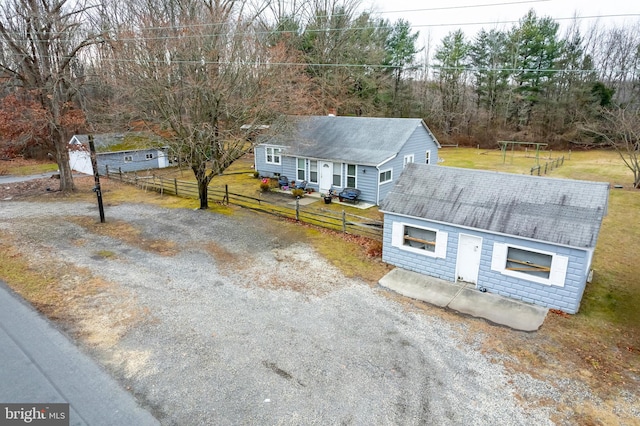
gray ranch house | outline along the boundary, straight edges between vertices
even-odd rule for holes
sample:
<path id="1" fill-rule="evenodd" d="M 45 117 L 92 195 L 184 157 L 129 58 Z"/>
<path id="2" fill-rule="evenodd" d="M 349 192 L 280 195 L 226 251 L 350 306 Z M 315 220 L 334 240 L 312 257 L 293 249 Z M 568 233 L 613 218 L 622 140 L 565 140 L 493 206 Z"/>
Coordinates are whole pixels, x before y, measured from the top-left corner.
<path id="1" fill-rule="evenodd" d="M 94 135 L 94 145 L 96 149 L 96 157 L 99 173 L 105 174 L 107 169 L 111 172 L 128 172 L 169 167 L 168 147 L 162 147 L 158 141 L 147 135 L 130 134 L 100 134 Z M 70 167 L 75 171 L 92 175 L 93 171 L 90 155 L 88 135 L 74 135 L 69 142 Z M 149 147 L 132 148 L 132 139 L 136 140 L 135 145 L 143 146 L 147 145 Z"/>
<path id="2" fill-rule="evenodd" d="M 452 282 L 461 281 L 474 284 L 477 289 L 570 313 L 577 313 L 587 282 L 590 278 L 592 258 L 602 221 L 607 211 L 609 184 L 605 183 L 538 177 L 440 166 L 432 167 L 410 164 L 379 208 L 384 214 L 383 261 L 401 268 Z"/>
<path id="3" fill-rule="evenodd" d="M 361 191 L 360 200 L 377 204 L 386 197 L 406 165 L 410 163 L 437 164 L 439 143 L 422 119 L 402 118 L 375 118 L 331 116 L 288 116 L 281 122 L 271 127 L 270 132 L 261 137 L 255 149 L 255 170 L 266 177 L 285 176 L 290 180 L 307 181 L 307 187 L 325 193 L 332 189 L 338 191 L 345 188 L 356 188 Z"/>

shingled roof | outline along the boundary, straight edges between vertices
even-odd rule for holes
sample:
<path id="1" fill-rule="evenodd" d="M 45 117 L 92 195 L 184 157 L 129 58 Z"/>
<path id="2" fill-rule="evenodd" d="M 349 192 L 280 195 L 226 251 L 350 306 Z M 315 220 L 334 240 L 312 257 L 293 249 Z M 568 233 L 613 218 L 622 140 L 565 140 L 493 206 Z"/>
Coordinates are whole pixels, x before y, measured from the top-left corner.
<path id="1" fill-rule="evenodd" d="M 609 185 L 605 183 L 540 177 L 432 165 L 408 164 L 392 190 L 380 205 L 382 211 L 473 228 L 580 248 L 591 248 L 595 246 L 602 220 L 607 210 Z"/>
<path id="2" fill-rule="evenodd" d="M 288 147 L 284 150 L 285 155 L 328 160 L 351 163 L 376 166 L 391 158 L 398 153 L 410 136 L 415 132 L 416 128 L 423 126 L 425 130 L 431 134 L 422 119 L 410 118 L 381 118 L 330 116 L 288 116 L 284 121 L 273 126 L 271 132 L 260 140 L 261 143 L 278 145 Z"/>

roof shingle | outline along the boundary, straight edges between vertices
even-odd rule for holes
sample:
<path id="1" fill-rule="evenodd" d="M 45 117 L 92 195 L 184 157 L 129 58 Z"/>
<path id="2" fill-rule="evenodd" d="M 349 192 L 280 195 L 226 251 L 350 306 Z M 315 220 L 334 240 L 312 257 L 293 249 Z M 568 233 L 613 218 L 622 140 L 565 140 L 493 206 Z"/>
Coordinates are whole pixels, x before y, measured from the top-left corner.
<path id="1" fill-rule="evenodd" d="M 529 176 L 487 171 L 415 164 L 410 164 L 404 171 L 391 191 L 379 207 L 383 211 L 420 218 L 575 247 L 594 248 L 603 217 L 607 209 L 609 185 L 605 183 Z"/>

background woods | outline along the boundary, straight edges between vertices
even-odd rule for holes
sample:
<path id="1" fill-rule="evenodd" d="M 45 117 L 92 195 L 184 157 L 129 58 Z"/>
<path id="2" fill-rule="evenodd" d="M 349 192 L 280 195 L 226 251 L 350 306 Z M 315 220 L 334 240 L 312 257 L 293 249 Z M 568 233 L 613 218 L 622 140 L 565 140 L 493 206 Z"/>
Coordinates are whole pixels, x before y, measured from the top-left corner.
<path id="1" fill-rule="evenodd" d="M 34 146 L 43 146 L 56 157 L 62 176 L 62 189 L 73 190 L 65 144 L 73 133 L 123 131 L 135 125 L 158 133 L 168 140 L 174 153 L 189 165 L 205 193 L 208 182 L 248 149 L 246 133 L 256 124 L 269 124 L 280 114 L 325 114 L 335 107 L 340 115 L 422 117 L 443 142 L 495 147 L 498 139 L 545 142 L 556 148 L 578 143 L 586 147 L 615 146 L 632 165 L 637 139 L 636 130 L 620 131 L 637 122 L 640 61 L 640 31 L 637 25 L 624 26 L 582 25 L 578 20 L 562 29 L 551 17 L 537 16 L 533 9 L 508 29 L 486 28 L 471 36 L 458 29 L 437 40 L 421 45 L 420 34 L 405 21 L 389 22 L 359 0 L 132 0 L 127 2 L 88 0 L 82 2 L 10 0 L 0 6 L 0 64 L 2 88 L 0 104 L 0 144 L 5 154 L 31 153 Z"/>

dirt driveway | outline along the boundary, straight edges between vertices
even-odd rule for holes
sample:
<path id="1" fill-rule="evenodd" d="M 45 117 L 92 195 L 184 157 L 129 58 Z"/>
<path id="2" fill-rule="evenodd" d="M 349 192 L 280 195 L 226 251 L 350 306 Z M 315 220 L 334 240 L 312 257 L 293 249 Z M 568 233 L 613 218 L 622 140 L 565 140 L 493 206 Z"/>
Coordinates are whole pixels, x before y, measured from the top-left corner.
<path id="1" fill-rule="evenodd" d="M 39 202 L 0 201 L 0 236 L 17 245 L 35 268 L 56 269 L 62 278 L 58 283 L 64 307 L 48 311 L 147 408 L 165 425 L 228 424 L 391 424 L 492 425 L 551 424 L 556 413 L 553 401 L 579 404 L 594 397 L 579 382 L 548 383 L 525 374 L 509 372 L 500 357 L 479 350 L 486 335 L 470 333 L 464 321 L 452 323 L 388 298 L 385 290 L 357 280 L 346 278 L 306 244 L 300 229 L 248 212 L 228 216 L 183 209 L 167 209 L 141 204 L 124 204 L 106 208 L 107 224 L 98 225 L 95 205 L 81 202 Z"/>

